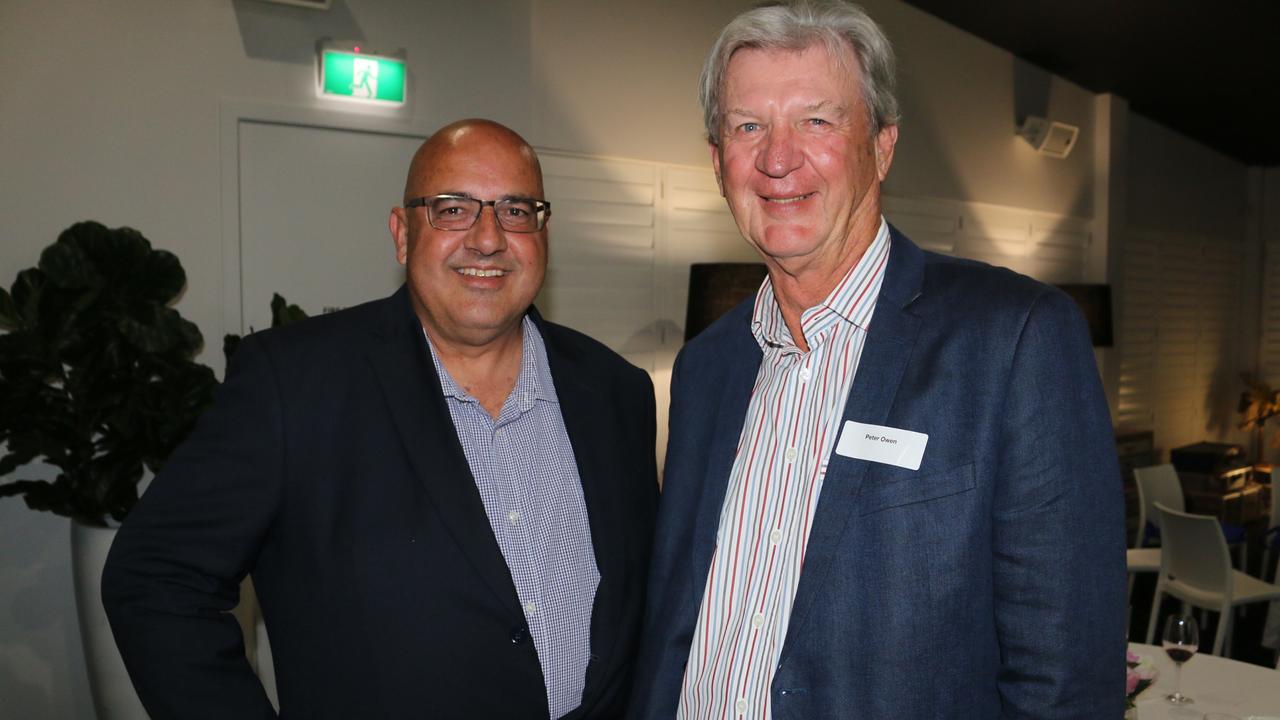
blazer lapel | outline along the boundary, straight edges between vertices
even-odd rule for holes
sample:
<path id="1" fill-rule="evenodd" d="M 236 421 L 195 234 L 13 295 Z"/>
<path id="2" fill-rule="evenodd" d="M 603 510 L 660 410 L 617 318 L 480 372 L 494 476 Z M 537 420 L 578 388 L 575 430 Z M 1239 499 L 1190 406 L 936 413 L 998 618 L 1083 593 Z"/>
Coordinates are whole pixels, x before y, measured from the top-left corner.
<path id="1" fill-rule="evenodd" d="M 724 502 L 738 446 L 763 353 L 750 331 L 750 314 L 754 301 L 753 297 L 747 301 L 746 311 L 726 346 L 723 358 L 727 364 L 720 405 L 714 420 L 715 428 L 710 440 L 704 488 L 699 502 L 692 546 L 693 562 L 694 593 L 702 593 L 714 551 Z"/>
<path id="2" fill-rule="evenodd" d="M 490 526 L 480 495 L 460 444 L 419 321 L 410 304 L 407 287 L 403 287 L 386 302 L 385 324 L 373 331 L 376 339 L 368 354 L 415 474 L 441 522 L 445 525 L 461 552 L 507 609 L 516 616 L 522 616 L 518 596 L 509 571 Z"/>
<path id="3" fill-rule="evenodd" d="M 837 434 L 837 439 L 845 421 L 884 425 L 919 333 L 920 319 L 906 309 L 919 296 L 923 277 L 923 252 L 891 227 L 892 244 L 885 276 L 866 342 Z M 858 493 L 870 463 L 836 454 L 833 447 L 806 549 L 804 564 L 795 597 L 788 635 L 800 631 L 827 577 L 839 539 L 849 522 Z M 791 646 L 784 641 L 782 658 L 786 657 Z"/>
<path id="4" fill-rule="evenodd" d="M 616 425 L 609 415 L 615 410 L 601 399 L 609 396 L 608 388 L 599 387 L 594 373 L 566 351 L 535 308 L 528 311 L 542 334 L 561 415 L 573 450 L 587 511 L 595 559 L 600 578 L 589 628 L 592 658 L 611 658 L 621 622 L 620 614 L 624 598 L 619 597 L 621 576 L 627 572 L 625 554 L 625 512 L 621 494 L 611 487 L 616 481 L 617 439 L 613 432 L 601 432 Z M 597 680 L 601 664 L 593 660 L 587 670 L 581 712 L 591 707 L 602 687 Z"/>

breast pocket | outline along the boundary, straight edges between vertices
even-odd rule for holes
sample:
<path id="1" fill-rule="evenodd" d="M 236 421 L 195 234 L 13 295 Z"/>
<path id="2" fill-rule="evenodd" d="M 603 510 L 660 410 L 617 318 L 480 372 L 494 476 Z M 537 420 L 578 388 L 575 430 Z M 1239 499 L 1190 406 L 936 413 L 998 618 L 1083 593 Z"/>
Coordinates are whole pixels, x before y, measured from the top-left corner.
<path id="1" fill-rule="evenodd" d="M 968 463 L 957 467 L 923 476 L 911 476 L 886 479 L 869 477 L 859 494 L 860 515 L 864 515 L 896 507 L 924 502 L 969 491 L 975 487 L 975 463 Z"/>

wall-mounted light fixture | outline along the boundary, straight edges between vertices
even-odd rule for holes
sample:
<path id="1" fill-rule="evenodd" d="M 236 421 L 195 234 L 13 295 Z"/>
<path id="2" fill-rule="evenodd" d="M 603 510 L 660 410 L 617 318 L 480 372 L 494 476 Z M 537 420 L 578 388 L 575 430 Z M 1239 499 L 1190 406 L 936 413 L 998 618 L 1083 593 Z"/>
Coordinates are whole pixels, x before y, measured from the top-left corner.
<path id="1" fill-rule="evenodd" d="M 368 104 L 400 106 L 404 104 L 406 92 L 406 52 L 402 49 L 389 52 L 372 50 L 359 43 L 338 41 L 325 38 L 317 43 L 317 94 L 321 97 L 360 102 Z"/>
<path id="2" fill-rule="evenodd" d="M 1061 159 L 1069 155 L 1079 134 L 1079 128 L 1062 122 L 1050 121 L 1040 116 L 1028 116 L 1018 129 L 1017 134 L 1022 137 L 1039 153 Z"/>

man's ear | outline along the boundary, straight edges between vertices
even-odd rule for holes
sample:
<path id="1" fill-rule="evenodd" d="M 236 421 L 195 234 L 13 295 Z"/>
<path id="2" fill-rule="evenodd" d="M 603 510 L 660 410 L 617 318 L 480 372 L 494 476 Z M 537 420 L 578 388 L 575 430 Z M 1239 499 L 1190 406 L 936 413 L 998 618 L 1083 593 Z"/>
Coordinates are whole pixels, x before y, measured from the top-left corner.
<path id="1" fill-rule="evenodd" d="M 883 182 L 887 176 L 891 165 L 898 136 L 898 125 L 889 125 L 882 128 L 877 134 L 875 140 L 877 173 L 879 181 Z"/>
<path id="2" fill-rule="evenodd" d="M 395 247 L 397 261 L 402 265 L 407 264 L 408 240 L 408 221 L 405 208 L 399 207 L 393 207 L 390 212 L 388 223 L 389 230 Z"/>
<path id="3" fill-rule="evenodd" d="M 717 183 L 721 196 L 725 198 L 725 191 L 721 173 L 721 156 L 720 149 L 717 144 L 709 141 L 708 146 Z"/>

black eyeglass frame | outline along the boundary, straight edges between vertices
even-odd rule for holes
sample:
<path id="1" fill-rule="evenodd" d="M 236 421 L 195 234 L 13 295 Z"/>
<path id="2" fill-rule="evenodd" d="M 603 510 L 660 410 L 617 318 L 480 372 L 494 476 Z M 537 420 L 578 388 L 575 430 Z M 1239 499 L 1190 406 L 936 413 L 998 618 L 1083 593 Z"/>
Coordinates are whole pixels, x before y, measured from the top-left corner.
<path id="1" fill-rule="evenodd" d="M 409 209 L 420 207 L 426 208 L 428 220 L 434 229 L 449 231 L 468 231 L 475 225 L 486 206 L 492 207 L 498 224 L 505 232 L 530 233 L 542 231 L 551 215 L 551 202 L 529 198 L 505 198 L 493 200 L 483 200 L 465 195 L 445 193 L 431 196 L 424 196 L 413 198 L 405 202 L 403 207 Z M 436 225 L 430 206 L 430 202 L 441 199 L 464 200 L 479 203 L 479 209 L 468 226 L 456 228 L 443 228 Z M 529 202 L 533 204 L 536 226 L 533 230 L 525 230 L 508 228 L 497 211 L 497 204 L 511 202 Z"/>

